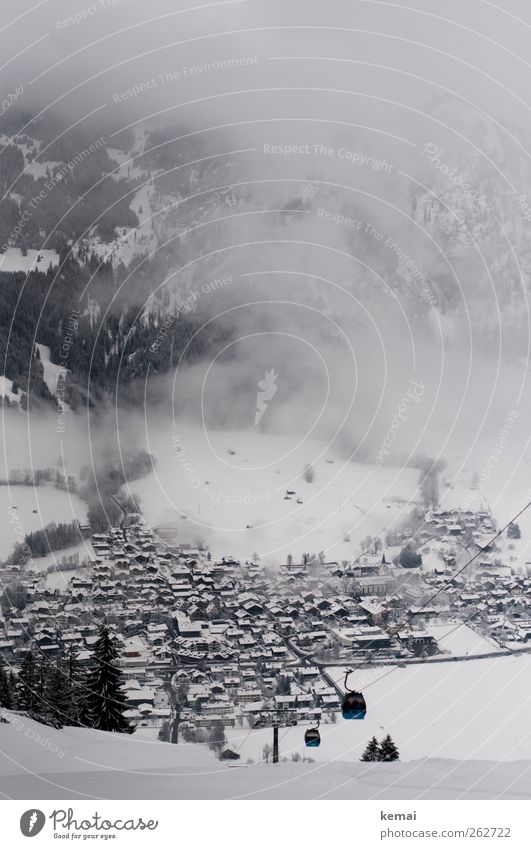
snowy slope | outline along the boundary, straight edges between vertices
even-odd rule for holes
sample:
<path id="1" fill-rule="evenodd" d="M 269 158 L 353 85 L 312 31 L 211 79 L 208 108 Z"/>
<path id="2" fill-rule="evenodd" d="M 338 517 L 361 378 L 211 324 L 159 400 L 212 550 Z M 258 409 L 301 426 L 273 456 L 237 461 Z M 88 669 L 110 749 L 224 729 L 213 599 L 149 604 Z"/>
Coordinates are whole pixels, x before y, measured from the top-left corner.
<path id="1" fill-rule="evenodd" d="M 418 470 L 346 462 L 318 441 L 307 440 L 298 444 L 288 438 L 245 431 L 209 432 L 207 442 L 203 430 L 182 426 L 173 446 L 166 436 L 147 447 L 158 458 L 154 474 L 132 484 L 131 488 L 140 496 L 146 521 L 154 527 L 175 522 L 180 540 L 206 539 L 215 554 L 248 557 L 256 550 L 264 561 L 277 562 L 289 553 L 295 557 L 304 552 L 325 551 L 328 559 L 352 558 L 359 553 L 359 540 L 368 534 L 378 535 L 403 515 L 408 503 L 417 497 Z M 309 483 L 301 478 L 306 462 L 311 462 L 315 473 L 314 481 Z M 284 498 L 288 488 L 296 495 Z"/>
<path id="2" fill-rule="evenodd" d="M 462 657 L 466 655 L 478 655 L 491 654 L 502 649 L 493 639 L 482 636 L 465 624 L 457 622 L 451 622 L 447 624 L 426 625 L 423 630 L 432 635 L 437 641 L 439 648 L 445 653 L 455 656 Z"/>
<path id="3" fill-rule="evenodd" d="M 20 248 L 10 247 L 4 253 L 0 254 L 0 271 L 5 272 L 21 272 L 28 273 L 33 270 L 45 272 L 48 270 L 50 263 L 54 268 L 59 264 L 59 256 L 56 251 L 47 249 L 41 250 L 28 249 L 24 256 Z"/>
<path id="4" fill-rule="evenodd" d="M 20 402 L 22 394 L 19 390 L 18 394 L 13 393 L 13 382 L 8 378 L 2 375 L 0 378 L 0 397 L 3 398 L 8 397 L 10 404 L 20 405 Z"/>
<path id="5" fill-rule="evenodd" d="M 23 542 L 23 537 L 31 532 L 42 529 L 46 525 L 53 522 L 71 522 L 75 519 L 86 522 L 87 506 L 78 496 L 50 486 L 33 486 L 0 486 L 0 514 L 3 518 L 0 524 L 0 558 L 5 558 L 11 554 L 16 543 Z"/>
<path id="6" fill-rule="evenodd" d="M 245 765 L 229 767 L 214 759 L 213 754 L 200 745 L 177 745 L 135 741 L 134 735 L 115 735 L 84 729 L 67 728 L 59 731 L 40 725 L 24 717 L 6 714 L 12 721 L 0 724 L 0 791 L 8 798 L 26 799 L 103 798 L 142 799 L 303 799 L 312 798 L 359 799 L 381 798 L 404 799 L 504 798 L 511 799 L 528 798 L 531 793 L 531 761 L 504 763 L 471 761 L 467 763 L 440 759 L 390 764 L 365 764 L 355 761 L 318 764 L 280 763 L 276 765 Z"/>
<path id="7" fill-rule="evenodd" d="M 39 343 L 35 346 L 38 348 L 43 369 L 43 377 L 46 384 L 52 395 L 56 394 L 60 377 L 64 380 L 65 376 L 70 370 L 61 365 L 57 365 L 51 362 L 51 353 L 49 347 Z M 70 412 L 70 405 L 63 401 L 61 397 L 57 397 L 58 408 L 63 412 Z"/>

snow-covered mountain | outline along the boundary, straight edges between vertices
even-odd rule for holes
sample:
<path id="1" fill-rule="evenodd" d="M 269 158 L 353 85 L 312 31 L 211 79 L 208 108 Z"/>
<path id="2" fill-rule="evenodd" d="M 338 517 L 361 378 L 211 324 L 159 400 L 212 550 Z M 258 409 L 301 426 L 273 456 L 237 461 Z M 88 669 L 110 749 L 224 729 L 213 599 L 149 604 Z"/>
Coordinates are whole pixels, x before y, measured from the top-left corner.
<path id="1" fill-rule="evenodd" d="M 527 350 L 531 212 L 526 191 L 531 175 L 528 138 L 463 102 L 445 99 L 434 106 L 433 119 L 438 130 L 436 141 L 427 137 L 425 126 L 411 126 L 413 152 L 401 163 L 393 146 L 370 149 L 362 132 L 352 131 L 348 146 L 330 148 L 334 153 L 323 158 L 316 143 L 305 144 L 308 156 L 270 155 L 279 146 L 263 144 L 263 135 L 231 136 L 228 132 L 198 133 L 186 127 L 138 128 L 69 171 L 58 150 L 46 153 L 44 176 L 36 169 L 42 144 L 25 136 L 11 139 L 8 171 L 15 181 L 8 193 L 9 202 L 20 214 L 32 191 L 58 178 L 44 200 L 72 204 L 64 222 L 49 244 L 62 252 L 48 272 L 70 286 L 72 302 L 81 297 L 81 324 L 70 355 L 71 382 L 84 381 L 90 364 L 93 391 L 119 378 L 122 383 L 173 368 L 181 354 L 180 341 L 202 328 L 194 340 L 194 355 L 217 356 L 221 347 L 245 332 L 277 331 L 315 337 L 340 350 L 346 340 L 373 362 L 383 346 L 391 361 L 405 360 L 404 337 L 414 344 L 454 345 L 524 359 Z M 87 228 L 78 202 L 84 168 L 101 176 L 95 198 L 106 185 L 111 206 Z M 58 361 L 50 337 L 64 332 L 56 323 L 55 283 L 40 320 L 47 328 L 38 341 L 52 348 L 52 362 Z M 28 272 L 28 261 L 18 244 L 7 249 L 6 269 Z M 30 219 L 29 250 L 37 250 L 35 225 L 47 225 Z M 98 347 L 89 365 L 85 353 Z"/>

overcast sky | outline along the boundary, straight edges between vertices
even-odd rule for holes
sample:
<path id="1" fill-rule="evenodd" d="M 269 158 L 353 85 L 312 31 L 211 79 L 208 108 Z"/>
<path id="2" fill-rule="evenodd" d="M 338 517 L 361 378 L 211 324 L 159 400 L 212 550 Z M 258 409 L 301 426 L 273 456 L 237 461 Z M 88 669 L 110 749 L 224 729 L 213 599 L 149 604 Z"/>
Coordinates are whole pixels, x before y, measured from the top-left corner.
<path id="1" fill-rule="evenodd" d="M 426 110 L 433 98 L 445 92 L 465 98 L 502 119 L 531 128 L 529 39 L 531 34 L 531 10 L 525 0 L 504 0 L 498 4 L 484 0 L 421 0 L 401 3 L 368 0 L 245 0 L 205 3 L 200 0 L 96 0 L 92 4 L 82 0 L 3 0 L 1 35 L 4 79 L 11 85 L 24 84 L 24 104 L 65 110 L 76 120 L 97 108 L 117 127 L 167 108 L 176 119 L 199 120 L 222 116 L 238 121 L 243 116 L 295 115 L 316 110 L 324 117 L 347 113 L 399 132 L 413 117 L 407 107 Z M 252 66 L 200 73 L 186 79 L 184 68 L 236 57 L 258 57 Z M 154 79 L 158 82 L 135 97 L 115 102 L 123 91 Z M 181 73 L 174 81 L 162 83 L 158 75 L 174 74 Z M 334 89 L 349 93 L 335 94 L 315 89 Z M 207 96 L 208 102 L 190 103 Z M 251 90 L 251 95 L 234 93 Z"/>

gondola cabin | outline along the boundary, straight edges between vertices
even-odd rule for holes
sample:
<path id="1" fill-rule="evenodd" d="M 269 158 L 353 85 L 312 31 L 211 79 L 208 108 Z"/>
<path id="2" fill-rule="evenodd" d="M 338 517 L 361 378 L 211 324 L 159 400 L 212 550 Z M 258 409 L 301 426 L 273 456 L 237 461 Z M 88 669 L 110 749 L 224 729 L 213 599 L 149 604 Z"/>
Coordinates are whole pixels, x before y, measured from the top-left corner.
<path id="1" fill-rule="evenodd" d="M 348 720 L 355 719 L 364 719 L 366 714 L 366 703 L 362 693 L 352 691 L 346 693 L 342 701 L 341 709 L 343 718 Z"/>
<path id="2" fill-rule="evenodd" d="M 311 728 L 306 731 L 304 741 L 306 747 L 319 747 L 321 740 L 319 730 L 316 728 Z"/>

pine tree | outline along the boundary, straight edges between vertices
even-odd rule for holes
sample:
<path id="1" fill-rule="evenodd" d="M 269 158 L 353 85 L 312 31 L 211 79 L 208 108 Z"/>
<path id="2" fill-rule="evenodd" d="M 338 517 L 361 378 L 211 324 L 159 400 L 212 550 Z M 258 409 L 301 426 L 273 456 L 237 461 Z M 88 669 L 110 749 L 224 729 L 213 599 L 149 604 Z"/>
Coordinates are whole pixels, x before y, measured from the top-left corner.
<path id="1" fill-rule="evenodd" d="M 124 733 L 132 733 L 135 729 L 124 716 L 126 705 L 126 700 L 121 688 L 121 674 L 119 668 L 114 664 L 118 657 L 118 652 L 107 627 L 103 625 L 100 630 L 99 638 L 95 645 L 94 654 L 94 665 L 87 679 L 87 704 L 88 724 L 92 727 L 100 730 Z"/>
<path id="2" fill-rule="evenodd" d="M 65 662 L 65 672 L 69 681 L 71 697 L 71 704 L 69 712 L 69 720 L 68 724 L 75 726 L 83 725 L 87 724 L 86 705 L 87 684 L 85 675 L 79 664 L 77 649 L 73 644 L 69 649 Z"/>
<path id="3" fill-rule="evenodd" d="M 47 711 L 51 716 L 54 725 L 59 726 L 77 724 L 72 719 L 73 704 L 72 691 L 70 680 L 63 669 L 54 664 L 50 668 L 48 677 L 46 682 L 45 697 L 44 699 Z"/>
<path id="4" fill-rule="evenodd" d="M 9 683 L 12 696 L 13 703 L 13 707 L 16 709 L 18 707 L 17 700 L 17 694 L 16 689 L 17 683 L 17 679 L 12 669 L 9 674 Z"/>
<path id="5" fill-rule="evenodd" d="M 61 711 L 55 709 L 55 700 L 60 698 L 57 689 L 57 682 L 54 677 L 54 671 L 56 668 L 43 653 L 35 662 L 35 704 L 31 711 L 31 716 L 36 720 L 44 724 L 58 728 L 62 727 L 62 722 L 59 713 Z"/>
<path id="6" fill-rule="evenodd" d="M 8 674 L 6 670 L 5 663 L 2 657 L 0 655 L 0 707 L 10 710 L 14 708 L 14 693 L 12 685 L 12 673 Z"/>
<path id="7" fill-rule="evenodd" d="M 30 650 L 25 657 L 20 670 L 17 685 L 17 701 L 18 709 L 30 713 L 34 713 L 37 709 L 39 705 L 39 699 L 37 691 L 38 672 L 34 654 Z"/>
<path id="8" fill-rule="evenodd" d="M 379 760 L 384 762 L 399 761 L 399 751 L 389 733 L 381 742 L 379 748 Z"/>
<path id="9" fill-rule="evenodd" d="M 226 743 L 226 738 L 223 723 L 219 720 L 215 720 L 209 732 L 209 747 L 216 751 L 219 755 L 223 747 Z"/>
<path id="10" fill-rule="evenodd" d="M 50 700 L 50 680 L 52 667 L 47 658 L 42 654 L 40 658 L 36 658 L 33 652 L 29 651 L 23 661 L 16 686 L 15 692 L 18 710 L 24 711 L 30 717 L 41 723 L 58 727 L 60 724 L 54 714 L 53 707 Z"/>
<path id="11" fill-rule="evenodd" d="M 380 751 L 378 742 L 375 736 L 373 736 L 367 745 L 360 759 L 361 761 L 366 762 L 375 762 L 380 760 Z"/>

